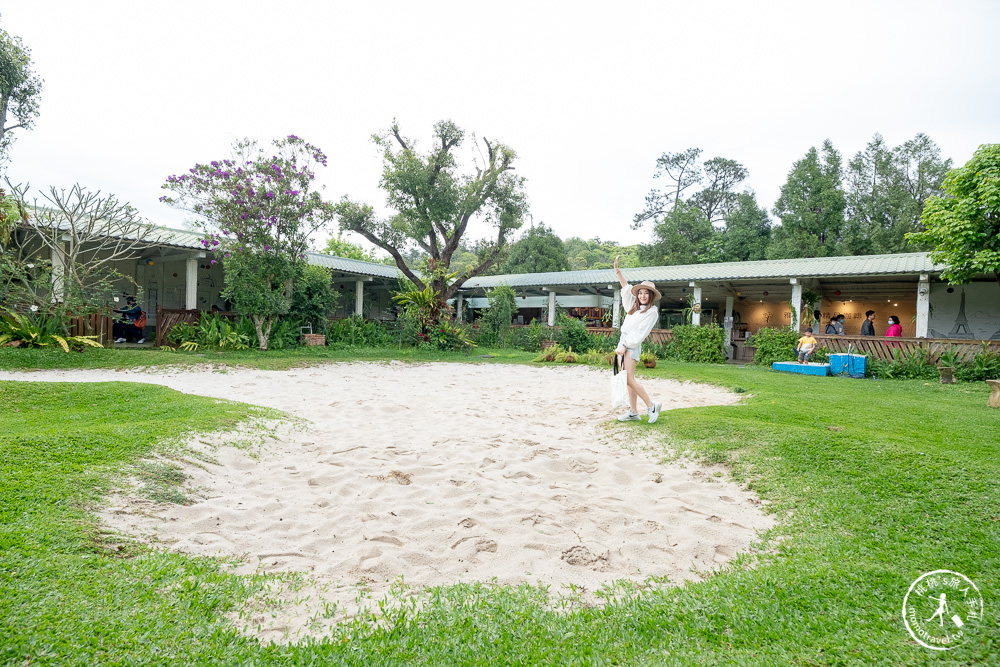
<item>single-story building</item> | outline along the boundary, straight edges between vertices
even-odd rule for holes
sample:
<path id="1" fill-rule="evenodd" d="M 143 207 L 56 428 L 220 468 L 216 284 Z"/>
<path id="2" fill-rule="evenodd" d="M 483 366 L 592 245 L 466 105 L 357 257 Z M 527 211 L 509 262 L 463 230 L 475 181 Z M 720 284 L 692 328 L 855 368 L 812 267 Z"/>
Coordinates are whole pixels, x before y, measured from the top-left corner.
<path id="1" fill-rule="evenodd" d="M 884 333 L 889 315 L 899 316 L 905 337 L 968 340 L 1000 340 L 1000 288 L 992 276 L 982 275 L 966 286 L 951 286 L 940 279 L 942 267 L 934 264 L 926 253 L 897 254 L 630 268 L 622 269 L 629 282 L 654 281 L 662 293 L 661 328 L 685 322 L 689 313 L 693 324 L 719 323 L 738 341 L 764 327 L 805 327 L 799 320 L 804 307 L 811 302 L 821 333 L 830 317 L 844 314 L 847 334 L 858 334 L 867 309 L 877 312 L 876 331 Z M 155 327 L 157 307 L 190 311 L 228 308 L 221 295 L 224 285 L 223 267 L 202 246 L 200 233 L 159 227 L 153 239 L 140 250 L 114 262 L 115 268 L 141 288 L 143 309 L 149 314 L 149 325 Z M 460 318 L 468 305 L 474 310 L 488 307 L 487 291 L 503 283 L 512 286 L 519 300 L 518 320 L 525 324 L 534 319 L 554 324 L 557 305 L 594 322 L 617 327 L 621 292 L 613 269 L 473 277 L 466 282 L 453 301 Z M 331 269 L 334 283 L 343 296 L 335 316 L 359 314 L 372 319 L 393 319 L 391 294 L 399 288 L 400 273 L 395 266 L 310 253 L 307 261 Z M 19 245 L 58 265 L 60 258 L 47 256 L 46 246 L 32 242 L 30 229 L 17 229 Z M 117 289 L 131 293 L 135 289 L 125 279 Z M 700 313 L 687 311 L 693 303 L 700 304 Z"/>

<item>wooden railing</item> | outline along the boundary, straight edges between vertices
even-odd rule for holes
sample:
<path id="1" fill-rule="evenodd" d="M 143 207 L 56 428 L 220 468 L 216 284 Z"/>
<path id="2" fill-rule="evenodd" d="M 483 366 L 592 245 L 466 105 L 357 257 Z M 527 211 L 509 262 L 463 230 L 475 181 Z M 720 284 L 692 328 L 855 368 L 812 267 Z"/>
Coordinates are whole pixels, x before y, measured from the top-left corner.
<path id="1" fill-rule="evenodd" d="M 103 312 L 99 312 L 84 316 L 71 318 L 69 322 L 69 335 L 74 336 L 96 336 L 97 342 L 105 346 L 113 341 L 113 319 L 110 314 Z"/>
<path id="2" fill-rule="evenodd" d="M 159 347 L 168 341 L 167 337 L 171 330 L 179 323 L 198 324 L 204 311 L 181 309 L 168 309 L 157 306 L 156 311 L 156 325 L 155 346 Z M 239 313 L 228 311 L 219 311 L 214 314 L 233 320 L 239 317 Z"/>
<path id="3" fill-rule="evenodd" d="M 162 308 L 157 304 L 156 313 L 156 334 L 154 343 L 156 347 L 161 347 L 166 340 L 171 329 L 181 322 L 195 324 L 200 320 L 201 314 L 201 310 L 171 309 Z"/>
<path id="4" fill-rule="evenodd" d="M 926 350 L 930 363 L 936 363 L 941 354 L 951 349 L 957 353 L 959 361 L 970 361 L 976 354 L 985 348 L 1000 353 L 1000 340 L 971 340 L 928 338 L 892 338 L 864 336 L 849 336 L 815 335 L 819 347 L 824 347 L 834 353 L 853 353 L 866 355 L 872 358 L 888 361 L 894 361 L 896 351 L 901 355 L 914 352 L 919 349 Z"/>

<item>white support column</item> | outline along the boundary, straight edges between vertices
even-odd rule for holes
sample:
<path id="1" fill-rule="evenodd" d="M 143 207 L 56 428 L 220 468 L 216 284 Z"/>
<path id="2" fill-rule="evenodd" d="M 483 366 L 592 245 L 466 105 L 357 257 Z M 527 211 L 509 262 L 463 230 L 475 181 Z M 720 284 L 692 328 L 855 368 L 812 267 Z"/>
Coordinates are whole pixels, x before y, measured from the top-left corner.
<path id="1" fill-rule="evenodd" d="M 916 309 L 916 324 L 915 337 L 920 338 L 926 338 L 928 333 L 929 323 L 930 303 L 929 299 L 930 287 L 929 278 L 928 274 L 920 274 L 919 279 L 917 292 Z"/>
<path id="2" fill-rule="evenodd" d="M 548 326 L 555 326 L 556 318 L 556 295 L 554 291 L 549 290 L 548 295 L 548 316 L 547 320 Z"/>
<path id="3" fill-rule="evenodd" d="M 198 258 L 187 258 L 186 263 L 185 292 L 185 307 L 188 311 L 197 309 L 197 286 Z"/>
<path id="4" fill-rule="evenodd" d="M 802 287 L 797 278 L 791 278 L 790 282 L 792 285 L 791 310 L 791 319 L 790 326 L 795 332 L 800 332 L 800 314 L 802 306 Z"/>
<path id="5" fill-rule="evenodd" d="M 618 288 L 613 291 L 613 309 L 612 328 L 620 328 L 621 320 L 620 314 L 622 302 L 621 289 Z"/>
<path id="6" fill-rule="evenodd" d="M 731 346 L 731 338 L 733 323 L 733 314 L 734 296 L 726 296 L 726 308 L 723 323 L 725 334 L 724 350 L 728 358 L 732 359 L 733 350 Z"/>
<path id="7" fill-rule="evenodd" d="M 700 305 L 702 300 L 702 288 L 694 282 L 690 282 L 689 286 L 693 288 L 694 303 Z M 700 312 L 692 312 L 692 326 L 700 326 L 701 322 L 700 318 L 701 314 Z"/>
<path id="8" fill-rule="evenodd" d="M 464 299 L 462 293 L 458 293 L 457 297 L 456 318 L 457 323 L 461 324 L 463 320 Z"/>
<path id="9" fill-rule="evenodd" d="M 364 280 L 357 280 L 356 283 L 355 308 L 355 314 L 359 316 L 363 316 L 363 290 Z"/>
<path id="10" fill-rule="evenodd" d="M 62 248 L 62 243 L 58 249 L 53 248 L 51 252 L 52 274 L 52 283 L 53 287 L 52 298 L 52 302 L 63 302 L 65 294 L 64 280 L 65 272 L 65 253 Z"/>

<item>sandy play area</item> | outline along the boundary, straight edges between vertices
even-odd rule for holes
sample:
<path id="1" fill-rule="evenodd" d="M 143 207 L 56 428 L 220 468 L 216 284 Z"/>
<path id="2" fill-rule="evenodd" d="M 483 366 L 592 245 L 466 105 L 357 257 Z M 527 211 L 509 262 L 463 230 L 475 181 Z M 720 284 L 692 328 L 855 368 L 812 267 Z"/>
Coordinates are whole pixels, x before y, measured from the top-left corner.
<path id="1" fill-rule="evenodd" d="M 554 594 L 570 594 L 570 583 L 589 600 L 604 584 L 623 579 L 640 582 L 653 575 L 676 581 L 695 578 L 726 563 L 774 523 L 751 494 L 725 479 L 723 471 L 665 458 L 653 437 L 659 425 L 617 425 L 608 401 L 607 371 L 575 366 L 541 367 L 459 364 L 337 363 L 285 372 L 210 367 L 193 370 L 0 372 L 0 380 L 156 383 L 187 393 L 237 400 L 280 409 L 304 420 L 296 426 L 284 425 L 255 451 L 223 445 L 211 447 L 212 464 L 188 465 L 190 506 L 156 504 L 133 497 L 115 496 L 101 517 L 111 526 L 183 552 L 243 557 L 240 572 L 298 571 L 308 574 L 307 588 L 285 596 L 299 602 L 240 614 L 240 626 L 266 639 L 290 640 L 356 614 L 360 603 L 381 598 L 400 577 L 411 587 L 462 582 L 545 583 Z M 663 422 L 675 408 L 736 403 L 740 397 L 712 386 L 647 379 L 644 386 L 664 404 Z"/>

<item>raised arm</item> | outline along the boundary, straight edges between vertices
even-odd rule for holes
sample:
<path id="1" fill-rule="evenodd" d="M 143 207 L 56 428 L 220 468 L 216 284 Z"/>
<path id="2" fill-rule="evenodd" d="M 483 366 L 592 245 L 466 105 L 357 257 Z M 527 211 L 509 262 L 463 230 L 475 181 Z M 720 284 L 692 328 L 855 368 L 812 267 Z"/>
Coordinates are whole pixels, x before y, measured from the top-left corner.
<path id="1" fill-rule="evenodd" d="M 628 283 L 624 276 L 619 267 L 619 257 L 621 256 L 616 256 L 614 262 L 614 269 L 619 280 L 621 286 L 624 288 L 628 287 Z"/>

